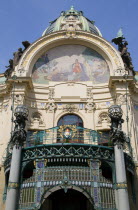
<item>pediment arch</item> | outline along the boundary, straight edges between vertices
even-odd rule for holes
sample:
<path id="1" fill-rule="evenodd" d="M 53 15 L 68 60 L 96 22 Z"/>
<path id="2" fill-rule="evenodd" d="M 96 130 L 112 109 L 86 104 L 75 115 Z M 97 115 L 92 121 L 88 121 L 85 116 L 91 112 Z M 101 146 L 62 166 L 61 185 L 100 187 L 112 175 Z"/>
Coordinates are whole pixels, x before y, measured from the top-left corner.
<path id="1" fill-rule="evenodd" d="M 21 76 L 25 76 L 30 77 L 32 76 L 32 70 L 35 63 L 43 54 L 44 53 L 50 50 L 60 46 L 67 45 L 79 45 L 87 47 L 95 51 L 105 59 L 109 67 L 110 71 L 110 75 L 113 76 L 115 75 L 118 69 L 124 69 L 124 65 L 120 55 L 119 53 L 111 44 L 101 37 L 95 35 L 87 32 L 76 32 L 75 36 L 73 37 L 67 37 L 66 33 L 64 32 L 60 32 L 56 33 L 52 33 L 51 35 L 48 35 L 39 39 L 30 46 L 23 55 L 16 70 L 16 74 L 18 74 L 22 72 Z"/>

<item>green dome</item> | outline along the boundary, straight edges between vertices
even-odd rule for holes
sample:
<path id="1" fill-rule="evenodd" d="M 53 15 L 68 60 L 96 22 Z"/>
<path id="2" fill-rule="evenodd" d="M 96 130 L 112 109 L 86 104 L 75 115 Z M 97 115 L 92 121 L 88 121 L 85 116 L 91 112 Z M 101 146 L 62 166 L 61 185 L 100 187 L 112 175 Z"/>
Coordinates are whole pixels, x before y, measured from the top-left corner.
<path id="1" fill-rule="evenodd" d="M 47 28 L 45 30 L 42 35 L 43 36 L 52 33 L 52 32 L 65 30 L 66 31 L 71 31 L 80 30 L 90 32 L 99 36 L 103 36 L 102 35 L 98 28 L 94 25 L 94 21 L 90 21 L 90 20 L 83 16 L 83 13 L 84 12 L 75 10 L 73 6 L 69 9 L 71 10 L 63 11 L 62 10 L 60 17 L 55 20 L 51 22 L 50 21 L 50 26 Z"/>

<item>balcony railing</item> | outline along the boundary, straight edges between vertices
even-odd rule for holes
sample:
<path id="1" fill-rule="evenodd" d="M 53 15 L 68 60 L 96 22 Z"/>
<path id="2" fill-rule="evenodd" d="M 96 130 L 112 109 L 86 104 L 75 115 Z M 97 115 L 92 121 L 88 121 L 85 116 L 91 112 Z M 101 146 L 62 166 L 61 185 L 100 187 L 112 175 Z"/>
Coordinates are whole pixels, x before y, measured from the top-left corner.
<path id="1" fill-rule="evenodd" d="M 113 143 L 110 140 L 109 135 L 109 131 L 101 132 L 85 128 L 74 126 L 70 126 L 65 125 L 67 126 L 61 126 L 39 131 L 28 131 L 27 135 L 27 139 L 24 145 L 24 148 L 33 147 L 39 145 L 56 145 L 56 144 L 60 146 L 60 144 L 75 144 L 73 145 L 79 144 L 96 145 L 113 147 Z M 3 162 L 5 169 L 9 167 L 11 159 L 11 152 L 9 153 L 6 149 L 6 153 L 3 158 Z M 130 143 L 125 143 L 124 146 L 124 152 L 128 154 L 131 158 L 132 156 L 132 149 Z"/>
<path id="2" fill-rule="evenodd" d="M 28 147 L 42 144 L 61 143 L 81 143 L 88 144 L 112 146 L 109 138 L 109 132 L 98 132 L 94 130 L 84 128 L 75 126 L 76 125 L 63 125 L 61 126 L 48 129 L 41 131 L 28 131 L 27 139 L 26 144 L 25 146 Z"/>

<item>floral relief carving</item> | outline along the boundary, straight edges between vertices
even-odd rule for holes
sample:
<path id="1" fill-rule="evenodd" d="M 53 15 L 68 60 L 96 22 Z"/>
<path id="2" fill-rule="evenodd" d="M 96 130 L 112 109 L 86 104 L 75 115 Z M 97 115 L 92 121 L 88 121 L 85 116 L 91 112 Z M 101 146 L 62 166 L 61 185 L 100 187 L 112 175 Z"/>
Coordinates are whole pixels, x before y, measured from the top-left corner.
<path id="1" fill-rule="evenodd" d="M 25 73 L 25 69 L 24 68 L 20 68 L 19 70 L 18 68 L 18 72 L 20 76 L 23 76 Z"/>
<path id="2" fill-rule="evenodd" d="M 18 105 L 23 104 L 24 100 L 24 95 L 21 95 L 18 94 L 14 95 L 14 103 Z"/>
<path id="3" fill-rule="evenodd" d="M 116 104 L 121 105 L 126 104 L 126 94 L 117 94 L 116 99 Z"/>
<path id="4" fill-rule="evenodd" d="M 68 112 L 72 112 L 82 110 L 86 109 L 85 108 L 85 104 L 83 103 L 69 104 L 71 103 L 67 104 L 58 103 L 57 105 L 57 109 L 59 110 L 63 110 Z"/>
<path id="5" fill-rule="evenodd" d="M 94 110 L 96 107 L 95 103 L 93 102 L 88 102 L 85 107 L 85 110 L 90 112 Z"/>
<path id="6" fill-rule="evenodd" d="M 49 99 L 53 99 L 55 94 L 54 89 L 49 89 Z"/>
<path id="7" fill-rule="evenodd" d="M 66 104 L 63 108 L 64 111 L 72 113 L 70 112 L 73 112 L 78 111 L 78 107 L 74 104 Z"/>
<path id="8" fill-rule="evenodd" d="M 119 66 L 116 70 L 115 68 L 115 75 L 118 76 L 122 76 L 126 74 L 126 70 L 124 68 L 120 67 Z"/>
<path id="9" fill-rule="evenodd" d="M 46 106 L 46 109 L 50 112 L 52 112 L 56 110 L 57 109 L 57 105 L 53 102 L 49 102 Z"/>
<path id="10" fill-rule="evenodd" d="M 93 97 L 92 89 L 91 88 L 87 88 L 87 97 L 90 99 L 94 98 Z"/>
<path id="11" fill-rule="evenodd" d="M 99 126 L 100 125 L 105 124 L 109 124 L 110 123 L 110 119 L 107 112 L 102 112 L 99 116 L 98 121 Z"/>

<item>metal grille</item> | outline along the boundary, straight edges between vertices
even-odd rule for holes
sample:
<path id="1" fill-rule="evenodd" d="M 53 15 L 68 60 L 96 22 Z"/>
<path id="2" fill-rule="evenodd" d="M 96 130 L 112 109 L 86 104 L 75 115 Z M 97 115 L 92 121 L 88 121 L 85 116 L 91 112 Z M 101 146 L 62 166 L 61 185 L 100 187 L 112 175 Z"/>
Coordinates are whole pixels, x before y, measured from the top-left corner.
<path id="1" fill-rule="evenodd" d="M 100 172 L 100 190 L 101 200 L 101 204 L 102 208 L 109 209 L 114 209 L 116 208 L 115 203 L 115 193 L 113 189 L 113 183 L 109 180 L 102 176 L 101 171 Z"/>
<path id="2" fill-rule="evenodd" d="M 112 182 L 104 178 L 98 168 L 87 167 L 75 166 L 52 166 L 50 167 L 46 167 L 39 169 L 35 169 L 32 177 L 29 178 L 23 181 L 21 188 L 20 202 L 19 209 L 32 209 L 37 206 L 40 202 L 42 196 L 45 191 L 57 185 L 63 186 L 61 187 L 64 188 L 64 184 L 63 182 L 65 177 L 67 178 L 69 185 L 74 185 L 79 186 L 84 189 L 89 193 L 90 193 L 96 203 L 96 198 L 98 203 L 98 204 L 97 208 L 108 209 L 115 209 L 115 198 L 113 186 Z"/>

